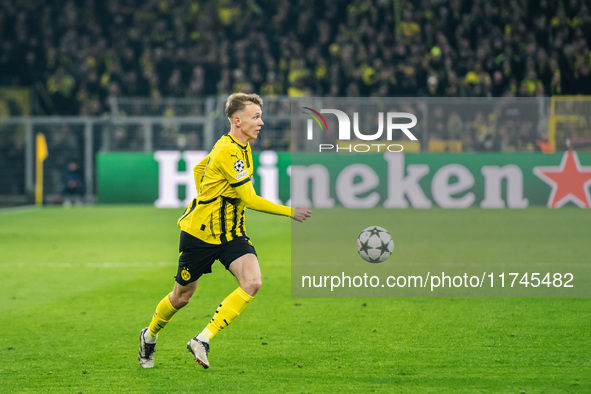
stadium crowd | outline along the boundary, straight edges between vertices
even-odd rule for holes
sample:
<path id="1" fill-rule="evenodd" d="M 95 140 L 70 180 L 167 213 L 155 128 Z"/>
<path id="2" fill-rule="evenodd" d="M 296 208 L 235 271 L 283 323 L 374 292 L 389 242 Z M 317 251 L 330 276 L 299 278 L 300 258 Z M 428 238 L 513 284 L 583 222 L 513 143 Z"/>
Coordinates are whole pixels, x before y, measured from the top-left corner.
<path id="1" fill-rule="evenodd" d="M 45 113 L 67 115 L 99 115 L 107 111 L 108 96 L 183 97 L 204 97 L 210 95 L 224 95 L 237 90 L 258 92 L 264 95 L 367 96 L 506 96 L 529 97 L 565 94 L 591 94 L 591 21 L 588 1 L 579 0 L 502 0 L 495 2 L 480 0 L 355 0 L 351 1 L 225 0 L 215 2 L 170 0 L 70 0 L 66 2 L 38 0 L 0 0 L 0 86 L 34 86 Z"/>

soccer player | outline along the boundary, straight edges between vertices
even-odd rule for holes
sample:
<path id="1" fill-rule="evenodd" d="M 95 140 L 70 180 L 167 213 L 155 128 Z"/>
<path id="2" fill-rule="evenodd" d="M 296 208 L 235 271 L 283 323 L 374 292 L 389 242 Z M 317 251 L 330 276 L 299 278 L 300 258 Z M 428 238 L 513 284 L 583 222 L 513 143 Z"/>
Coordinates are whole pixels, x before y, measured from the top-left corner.
<path id="1" fill-rule="evenodd" d="M 262 126 L 262 99 L 256 94 L 234 93 L 227 98 L 225 113 L 231 124 L 230 131 L 219 139 L 211 151 L 193 170 L 198 194 L 176 223 L 181 230 L 179 250 L 180 254 L 176 279 L 173 290 L 160 301 L 149 325 L 140 331 L 140 346 L 138 358 L 140 365 L 145 368 L 153 368 L 155 347 L 158 335 L 178 310 L 187 305 L 196 289 L 198 280 L 203 274 L 210 273 L 212 265 L 217 258 L 237 279 L 239 286 L 221 302 L 209 323 L 201 332 L 187 343 L 187 348 L 205 369 L 209 368 L 208 354 L 210 340 L 237 317 L 254 297 L 261 286 L 261 273 L 255 249 L 245 231 L 245 208 L 289 217 L 301 223 L 311 215 L 311 210 L 298 207 L 292 208 L 271 202 L 257 195 L 252 185 L 253 163 L 249 141 L 256 139 Z"/>

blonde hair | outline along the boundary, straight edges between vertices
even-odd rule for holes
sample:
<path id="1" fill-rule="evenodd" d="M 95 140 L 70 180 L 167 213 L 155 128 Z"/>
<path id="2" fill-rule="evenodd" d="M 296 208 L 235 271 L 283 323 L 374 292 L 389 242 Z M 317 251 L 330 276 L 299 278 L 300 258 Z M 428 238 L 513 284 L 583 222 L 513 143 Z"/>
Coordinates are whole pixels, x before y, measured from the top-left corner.
<path id="1" fill-rule="evenodd" d="M 240 92 L 238 93 L 230 94 L 226 102 L 225 109 L 225 114 L 230 120 L 234 114 L 244 109 L 248 103 L 253 103 L 261 107 L 263 106 L 263 100 L 259 95 L 255 94 L 248 94 Z"/>

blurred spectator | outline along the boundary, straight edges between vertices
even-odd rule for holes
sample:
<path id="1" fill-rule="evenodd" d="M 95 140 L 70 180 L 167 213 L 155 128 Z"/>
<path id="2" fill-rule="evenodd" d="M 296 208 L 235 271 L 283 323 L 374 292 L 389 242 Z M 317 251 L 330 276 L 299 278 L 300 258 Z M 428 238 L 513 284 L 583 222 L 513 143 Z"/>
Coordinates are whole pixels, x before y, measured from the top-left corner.
<path id="1" fill-rule="evenodd" d="M 64 201 L 63 203 L 65 207 L 69 207 L 73 204 L 78 205 L 82 204 L 85 191 L 84 189 L 83 176 L 79 169 L 78 164 L 74 161 L 70 161 L 67 165 L 64 174 L 64 178 L 63 195 Z"/>

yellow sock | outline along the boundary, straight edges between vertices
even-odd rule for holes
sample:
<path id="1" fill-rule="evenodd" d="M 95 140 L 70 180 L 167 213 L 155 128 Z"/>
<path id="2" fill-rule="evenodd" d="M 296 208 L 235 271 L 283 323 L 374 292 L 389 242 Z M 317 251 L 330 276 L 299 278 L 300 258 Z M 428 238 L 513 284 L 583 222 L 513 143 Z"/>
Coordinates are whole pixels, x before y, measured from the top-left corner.
<path id="1" fill-rule="evenodd" d="M 208 340 L 212 339 L 216 334 L 232 322 L 244 309 L 247 305 L 254 297 L 246 293 L 242 288 L 239 287 L 225 298 L 219 306 L 210 322 L 202 333 Z"/>
<path id="2" fill-rule="evenodd" d="M 163 329 L 177 311 L 172 305 L 169 298 L 168 293 L 159 303 L 154 314 L 149 326 L 149 335 L 152 337 L 156 337 L 159 331 Z"/>

